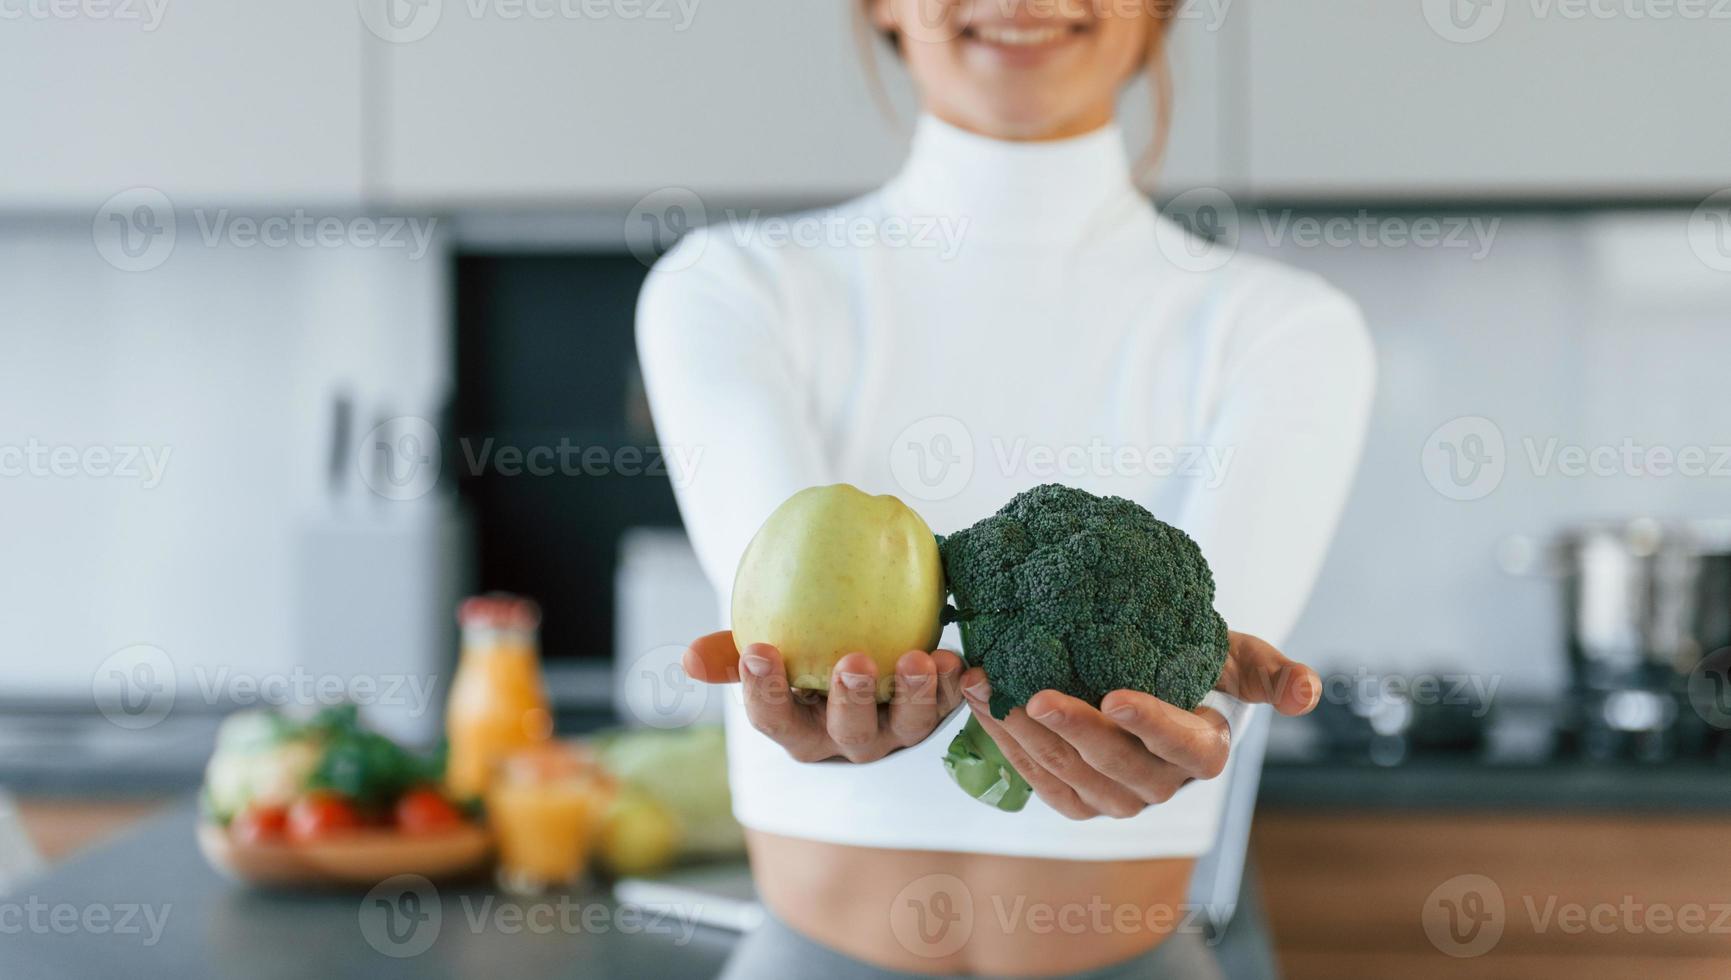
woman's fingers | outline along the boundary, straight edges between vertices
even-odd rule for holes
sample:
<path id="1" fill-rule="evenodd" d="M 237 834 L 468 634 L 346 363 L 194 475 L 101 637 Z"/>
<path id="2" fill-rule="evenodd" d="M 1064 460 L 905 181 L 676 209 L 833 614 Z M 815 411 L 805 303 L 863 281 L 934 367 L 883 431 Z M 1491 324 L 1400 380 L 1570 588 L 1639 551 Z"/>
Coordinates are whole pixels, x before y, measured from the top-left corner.
<path id="1" fill-rule="evenodd" d="M 745 711 L 754 728 L 782 746 L 794 757 L 803 761 L 815 761 L 830 756 L 822 730 L 814 721 L 810 709 L 793 697 L 787 681 L 781 655 L 774 647 L 767 644 L 753 644 L 745 650 L 740 658 Z"/>
<path id="2" fill-rule="evenodd" d="M 902 656 L 895 665 L 895 689 L 888 711 L 888 727 L 902 748 L 917 744 L 935 729 L 939 716 L 938 672 L 933 657 L 923 651 L 910 651 Z"/>
<path id="3" fill-rule="evenodd" d="M 876 698 L 877 674 L 874 662 L 863 653 L 851 653 L 840 659 L 833 668 L 827 704 L 826 727 L 830 738 L 841 753 L 852 762 L 872 761 L 883 756 L 884 750 L 879 744 L 879 712 Z"/>
<path id="4" fill-rule="evenodd" d="M 1028 717 L 1068 743 L 1086 765 L 1103 777 L 1130 790 L 1142 804 L 1164 803 L 1184 781 L 1186 774 L 1151 753 L 1141 740 L 1107 718 L 1091 705 L 1056 691 L 1044 691 L 1034 697 L 1026 707 Z"/>
<path id="5" fill-rule="evenodd" d="M 1271 644 L 1250 634 L 1231 632 L 1228 658 L 1216 688 L 1247 702 L 1272 704 L 1282 715 L 1303 715 L 1313 709 L 1320 698 L 1322 687 L 1315 671 L 1286 657 Z"/>
<path id="6" fill-rule="evenodd" d="M 709 634 L 693 642 L 683 656 L 682 665 L 686 674 L 698 682 L 715 684 L 741 681 L 739 665 L 740 656 L 731 631 L 721 631 Z"/>
<path id="7" fill-rule="evenodd" d="M 940 720 L 948 717 L 961 701 L 961 679 L 966 669 L 963 659 L 952 651 L 938 650 L 932 654 L 933 663 L 938 675 L 938 715 Z"/>
<path id="8" fill-rule="evenodd" d="M 1102 700 L 1101 709 L 1105 716 L 1139 739 L 1150 753 L 1198 778 L 1212 778 L 1223 772 L 1230 750 L 1230 727 L 1219 714 L 1211 709 L 1189 712 L 1147 694 L 1126 690 L 1111 692 Z"/>
<path id="9" fill-rule="evenodd" d="M 1029 707 L 1012 710 L 1002 722 L 1004 728 L 1030 757 L 1048 772 L 1067 783 L 1087 805 L 1099 813 L 1118 818 L 1133 816 L 1148 804 L 1134 791 L 1091 766 L 1066 738 L 1033 718 L 1028 712 L 1036 706 L 1031 701 Z"/>
<path id="10" fill-rule="evenodd" d="M 983 670 L 975 668 L 966 672 L 962 681 L 963 691 L 976 720 L 997 745 L 1011 766 L 1024 778 L 1039 797 L 1056 811 L 1072 819 L 1085 819 L 1098 815 L 1099 811 L 1085 803 L 1073 787 L 1047 770 L 1035 760 L 989 711 L 990 687 Z"/>

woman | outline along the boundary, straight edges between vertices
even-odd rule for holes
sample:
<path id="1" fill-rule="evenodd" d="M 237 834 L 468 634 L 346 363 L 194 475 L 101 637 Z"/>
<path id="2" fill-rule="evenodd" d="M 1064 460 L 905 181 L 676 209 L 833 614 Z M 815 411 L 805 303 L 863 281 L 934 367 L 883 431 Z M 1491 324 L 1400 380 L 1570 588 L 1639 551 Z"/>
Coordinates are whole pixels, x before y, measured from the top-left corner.
<path id="1" fill-rule="evenodd" d="M 1297 618 L 1325 551 L 1357 462 L 1373 388 L 1373 355 L 1355 305 L 1319 280 L 1245 255 L 1225 260 L 1158 214 L 1136 188 L 1113 116 L 1116 93 L 1143 65 L 1157 64 L 1172 14 L 1164 4 L 966 0 L 867 0 L 864 11 L 896 48 L 919 89 L 923 111 L 905 168 L 883 189 L 810 221 L 850 233 L 760 237 L 749 226 L 690 235 L 652 272 L 639 305 L 639 349 L 661 441 L 703 452 L 679 502 L 702 564 L 724 598 L 749 536 L 781 501 L 803 487 L 839 482 L 904 497 L 942 534 L 972 524 L 1027 487 L 1054 481 L 1135 499 L 1194 536 L 1216 572 L 1218 609 L 1232 627 L 1279 641 Z M 876 708 L 871 660 L 854 654 L 839 662 L 827 700 L 790 696 L 777 650 L 755 645 L 737 659 L 727 638 L 694 646 L 685 667 L 698 681 L 743 683 L 727 707 L 731 778 L 758 888 L 773 918 L 736 953 L 729 975 L 870 976 L 884 970 L 926 974 L 1215 976 L 1209 953 L 1181 910 L 1194 861 L 1216 837 L 1232 730 L 1256 701 L 1301 714 L 1321 696 L 1317 676 L 1246 633 L 1236 633 L 1220 688 L 1192 714 L 1136 692 L 1114 692 L 1099 708 L 1047 691 L 1000 723 L 983 709 L 990 685 L 949 651 L 911 651 L 896 664 L 896 701 Z M 938 756 L 965 719 L 964 701 L 1038 794 L 1019 815 L 984 807 L 948 783 Z M 933 247 L 946 228 L 955 247 Z"/>

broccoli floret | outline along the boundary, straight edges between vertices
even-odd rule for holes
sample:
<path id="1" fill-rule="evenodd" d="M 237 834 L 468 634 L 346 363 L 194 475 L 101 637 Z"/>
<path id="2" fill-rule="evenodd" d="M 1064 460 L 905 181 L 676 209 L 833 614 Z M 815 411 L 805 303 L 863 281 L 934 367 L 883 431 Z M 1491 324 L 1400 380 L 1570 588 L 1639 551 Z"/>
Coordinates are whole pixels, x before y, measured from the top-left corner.
<path id="1" fill-rule="evenodd" d="M 940 541 L 940 551 L 955 608 L 949 616 L 963 624 L 963 653 L 970 666 L 984 667 L 992 686 L 991 712 L 1000 719 L 1044 689 L 1057 690 L 1097 705 L 1107 693 L 1123 688 L 1141 691 L 1191 710 L 1216 683 L 1228 652 L 1227 626 L 1213 608 L 1214 580 L 1196 542 L 1131 501 L 1051 484 L 1018 495 L 993 516 Z"/>

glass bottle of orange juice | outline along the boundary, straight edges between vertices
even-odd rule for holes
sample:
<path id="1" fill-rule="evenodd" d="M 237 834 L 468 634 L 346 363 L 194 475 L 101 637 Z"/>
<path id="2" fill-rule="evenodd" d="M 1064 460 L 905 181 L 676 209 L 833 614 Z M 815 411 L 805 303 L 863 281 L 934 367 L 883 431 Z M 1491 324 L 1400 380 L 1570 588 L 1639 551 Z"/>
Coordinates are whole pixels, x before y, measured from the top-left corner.
<path id="1" fill-rule="evenodd" d="M 544 742 L 551 737 L 552 719 L 540 661 L 538 637 L 540 610 L 532 600 L 503 593 L 492 593 L 467 599 L 460 605 L 461 651 L 447 706 L 447 789 L 455 799 L 466 801 L 481 797 L 499 760 L 514 751 Z"/>

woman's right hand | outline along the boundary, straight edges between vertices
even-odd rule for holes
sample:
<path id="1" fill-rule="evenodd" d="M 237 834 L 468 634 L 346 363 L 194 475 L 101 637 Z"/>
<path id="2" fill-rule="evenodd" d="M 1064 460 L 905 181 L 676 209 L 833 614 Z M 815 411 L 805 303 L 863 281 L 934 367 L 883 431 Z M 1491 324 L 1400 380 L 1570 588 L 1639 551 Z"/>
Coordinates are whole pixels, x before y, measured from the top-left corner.
<path id="1" fill-rule="evenodd" d="M 696 681 L 713 684 L 742 683 L 746 713 L 755 728 L 782 746 L 795 761 L 816 762 L 839 757 L 857 763 L 876 761 L 900 749 L 916 745 L 929 736 L 960 703 L 960 678 L 965 667 L 960 657 L 951 651 L 910 651 L 897 660 L 892 700 L 887 706 L 876 703 L 877 673 L 873 660 L 862 653 L 850 653 L 835 664 L 827 697 L 790 689 L 780 651 L 768 644 L 755 644 L 740 653 L 729 631 L 706 635 L 692 644 L 683 657 L 684 672 Z"/>

